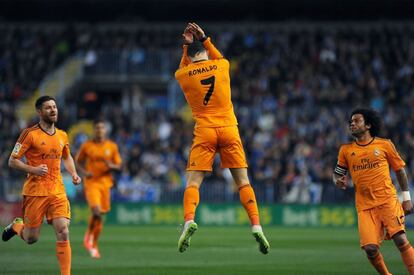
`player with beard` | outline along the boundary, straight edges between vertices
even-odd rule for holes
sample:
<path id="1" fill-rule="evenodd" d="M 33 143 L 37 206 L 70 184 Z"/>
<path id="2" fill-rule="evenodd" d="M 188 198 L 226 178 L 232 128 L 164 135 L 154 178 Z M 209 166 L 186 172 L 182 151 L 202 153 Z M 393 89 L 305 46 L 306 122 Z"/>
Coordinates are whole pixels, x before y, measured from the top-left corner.
<path id="1" fill-rule="evenodd" d="M 7 241 L 15 235 L 19 236 L 28 244 L 34 244 L 39 238 L 41 225 L 45 216 L 48 223 L 52 225 L 55 231 L 57 240 L 56 245 L 56 253 L 62 275 L 70 275 L 71 265 L 71 249 L 69 238 L 70 205 L 65 192 L 61 172 L 61 161 L 63 160 L 64 167 L 71 174 L 73 183 L 77 185 L 82 181 L 77 173 L 74 162 L 70 152 L 67 133 L 54 127 L 58 117 L 58 110 L 55 98 L 48 96 L 43 96 L 37 99 L 35 105 L 39 118 L 39 123 L 22 131 L 9 159 L 9 166 L 14 169 L 20 170 L 28 174 L 23 187 L 23 218 L 17 218 L 3 230 L 2 241 Z M 20 160 L 24 155 L 26 162 Z"/>
<path id="2" fill-rule="evenodd" d="M 381 127 L 381 120 L 377 112 L 367 109 L 357 109 L 352 112 L 349 123 L 350 131 L 355 140 L 351 143 L 342 145 L 339 151 L 338 160 L 333 176 L 335 184 L 342 189 L 347 189 L 347 181 L 346 174 L 349 172 L 355 187 L 356 204 L 361 248 L 365 251 L 369 260 L 379 274 L 391 274 L 388 270 L 379 249 L 381 242 L 385 239 L 392 239 L 399 250 L 404 263 L 410 274 L 414 274 L 414 251 L 407 238 L 405 231 L 404 220 L 405 216 L 413 211 L 413 205 L 411 201 L 407 176 L 404 163 L 391 140 L 378 137 Z M 402 205 L 398 200 L 397 193 L 390 176 L 390 167 L 394 170 L 395 174 L 403 195 Z"/>

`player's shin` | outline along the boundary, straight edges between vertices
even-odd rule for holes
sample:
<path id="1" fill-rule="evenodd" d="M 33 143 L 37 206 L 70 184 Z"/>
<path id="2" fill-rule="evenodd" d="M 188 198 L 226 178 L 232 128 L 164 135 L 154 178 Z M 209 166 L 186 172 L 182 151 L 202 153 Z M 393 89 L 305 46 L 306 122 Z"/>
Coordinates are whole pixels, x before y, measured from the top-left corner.
<path id="1" fill-rule="evenodd" d="M 98 240 L 103 228 L 103 221 L 104 220 L 100 219 L 95 223 L 93 234 L 93 247 L 96 248 L 98 244 Z"/>
<path id="2" fill-rule="evenodd" d="M 239 188 L 239 192 L 240 200 L 248 215 L 252 226 L 256 225 L 260 225 L 259 213 L 255 195 L 254 191 L 250 184 L 245 184 L 247 185 L 244 185 Z"/>
<path id="3" fill-rule="evenodd" d="M 61 275 L 70 275 L 71 267 L 71 248 L 69 240 L 65 241 L 57 241 L 56 244 L 56 253 L 58 260 L 61 272 Z"/>
<path id="4" fill-rule="evenodd" d="M 195 216 L 195 212 L 197 207 L 199 203 L 199 190 L 197 186 L 193 185 L 190 185 L 185 189 L 183 201 L 184 215 L 184 220 L 187 221 L 194 220 Z"/>
<path id="5" fill-rule="evenodd" d="M 410 275 L 413 275 L 414 273 L 414 250 L 410 243 L 408 242 L 407 242 L 397 248 L 400 250 L 400 251 L 402 259 Z"/>
<path id="6" fill-rule="evenodd" d="M 374 256 L 368 256 L 368 258 L 371 263 L 376 270 L 382 275 L 389 275 L 391 274 L 388 270 L 385 264 L 382 254 L 378 251 L 377 252 Z"/>

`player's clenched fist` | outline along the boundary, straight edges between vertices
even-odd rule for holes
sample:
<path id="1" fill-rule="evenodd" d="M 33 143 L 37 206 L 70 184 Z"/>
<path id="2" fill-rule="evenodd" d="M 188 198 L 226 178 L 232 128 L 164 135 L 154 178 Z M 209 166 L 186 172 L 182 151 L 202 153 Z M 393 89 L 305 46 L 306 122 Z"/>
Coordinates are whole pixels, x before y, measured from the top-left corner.
<path id="1" fill-rule="evenodd" d="M 344 176 L 337 178 L 336 177 L 335 183 L 338 188 L 342 189 L 346 189 L 346 185 L 347 185 L 346 181 L 347 181 L 345 174 Z"/>
<path id="2" fill-rule="evenodd" d="M 81 183 L 81 179 L 79 175 L 77 174 L 73 174 L 72 177 L 72 181 L 74 185 L 77 185 Z"/>
<path id="3" fill-rule="evenodd" d="M 40 165 L 32 168 L 31 173 L 32 174 L 39 176 L 42 176 L 48 173 L 48 168 L 46 164 L 42 164 Z"/>
<path id="4" fill-rule="evenodd" d="M 412 200 L 407 200 L 402 202 L 402 205 L 405 215 L 411 214 L 413 211 L 413 205 L 411 201 Z"/>

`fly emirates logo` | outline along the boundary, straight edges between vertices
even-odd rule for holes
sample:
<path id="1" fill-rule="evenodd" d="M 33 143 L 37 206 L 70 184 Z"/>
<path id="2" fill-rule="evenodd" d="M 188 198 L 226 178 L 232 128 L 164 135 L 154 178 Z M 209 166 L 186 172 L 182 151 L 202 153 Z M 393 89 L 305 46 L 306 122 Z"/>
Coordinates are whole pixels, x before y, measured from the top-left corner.
<path id="1" fill-rule="evenodd" d="M 365 170 L 379 168 L 380 164 L 379 165 L 379 161 L 372 161 L 368 158 L 362 158 L 361 160 L 361 164 L 354 164 L 353 167 L 352 166 L 354 172 L 362 170 Z"/>

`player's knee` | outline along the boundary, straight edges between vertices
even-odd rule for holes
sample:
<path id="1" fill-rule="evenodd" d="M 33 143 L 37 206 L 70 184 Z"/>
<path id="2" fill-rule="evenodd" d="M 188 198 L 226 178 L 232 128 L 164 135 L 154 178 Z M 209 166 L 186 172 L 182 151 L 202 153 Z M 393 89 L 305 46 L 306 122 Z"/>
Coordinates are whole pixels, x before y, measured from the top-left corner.
<path id="1" fill-rule="evenodd" d="M 409 242 L 404 232 L 402 231 L 397 233 L 391 238 L 393 239 L 396 246 L 399 247 L 404 245 Z"/>
<path id="2" fill-rule="evenodd" d="M 100 212 L 93 212 L 93 218 L 96 220 L 101 220 L 102 218 L 102 216 Z"/>
<path id="3" fill-rule="evenodd" d="M 365 250 L 365 251 L 368 257 L 375 257 L 378 252 L 378 247 L 375 245 L 367 245 L 362 248 Z"/>
<path id="4" fill-rule="evenodd" d="M 29 236 L 25 239 L 26 241 L 26 243 L 30 245 L 36 243 L 38 240 L 37 236 Z"/>
<path id="5" fill-rule="evenodd" d="M 67 226 L 61 226 L 63 227 L 59 227 L 57 231 L 58 240 L 63 241 L 65 241 L 69 239 L 69 230 Z"/>

